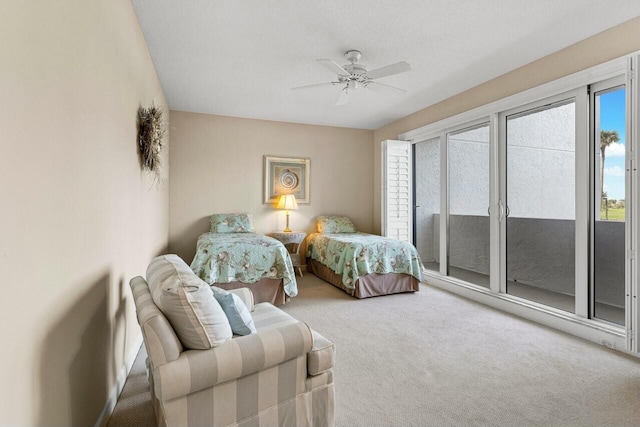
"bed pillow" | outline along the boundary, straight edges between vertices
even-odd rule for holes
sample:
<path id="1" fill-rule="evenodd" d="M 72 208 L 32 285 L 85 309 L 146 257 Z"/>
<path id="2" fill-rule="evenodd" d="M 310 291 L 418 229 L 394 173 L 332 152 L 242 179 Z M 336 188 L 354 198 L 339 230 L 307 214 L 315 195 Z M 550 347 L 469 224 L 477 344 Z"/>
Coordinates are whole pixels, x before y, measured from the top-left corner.
<path id="1" fill-rule="evenodd" d="M 246 213 L 236 213 L 232 214 L 215 214 L 211 215 L 210 220 L 211 227 L 210 230 L 213 233 L 253 233 L 254 229 L 252 222 L 251 215 Z"/>
<path id="2" fill-rule="evenodd" d="M 318 216 L 316 219 L 316 225 L 318 233 L 356 233 L 356 228 L 348 217 L 344 216 Z"/>
<path id="3" fill-rule="evenodd" d="M 182 259 L 175 255 L 163 255 L 153 259 L 145 273 L 153 301 L 167 318 L 183 345 L 190 349 L 209 349 L 219 345 L 232 338 L 232 330 L 226 315 L 222 308 L 213 295 L 209 285 L 194 274 L 190 268 Z"/>
<path id="4" fill-rule="evenodd" d="M 211 286 L 211 289 L 215 298 L 221 306 L 226 315 L 234 334 L 241 335 L 249 335 L 256 332 L 255 324 L 249 309 L 240 297 L 219 287 Z"/>

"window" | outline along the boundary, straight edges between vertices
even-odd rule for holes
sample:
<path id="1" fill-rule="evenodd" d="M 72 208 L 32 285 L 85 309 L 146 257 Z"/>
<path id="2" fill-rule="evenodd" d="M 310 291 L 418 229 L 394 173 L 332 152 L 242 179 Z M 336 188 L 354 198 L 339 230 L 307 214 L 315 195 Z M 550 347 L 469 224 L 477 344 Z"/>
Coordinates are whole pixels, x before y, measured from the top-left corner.
<path id="1" fill-rule="evenodd" d="M 484 123 L 447 133 L 448 208 L 448 275 L 488 288 L 490 284 L 490 231 L 489 212 L 490 198 L 489 194 L 490 186 L 489 180 L 490 176 L 489 125 Z"/>
<path id="2" fill-rule="evenodd" d="M 414 240 L 416 248 L 426 269 L 440 271 L 440 203 L 441 195 L 440 191 L 441 181 L 440 164 L 441 160 L 440 137 L 430 139 L 414 144 L 414 165 L 415 221 Z"/>
<path id="3" fill-rule="evenodd" d="M 506 158 L 506 293 L 570 312 L 575 312 L 575 163 L 576 135 L 575 100 L 569 99 L 507 115 L 505 120 Z"/>
<path id="4" fill-rule="evenodd" d="M 591 260 L 591 288 L 590 309 L 593 317 L 621 325 L 625 325 L 625 287 L 626 207 L 626 104 L 626 92 L 625 85 L 620 83 L 621 78 L 592 85 L 591 90 L 591 102 L 592 124 L 591 131 L 592 187 L 592 218 L 591 229 L 592 235 Z"/>
<path id="5" fill-rule="evenodd" d="M 635 164 L 639 114 L 628 114 L 639 110 L 640 86 L 633 78 L 640 55 L 634 54 L 549 83 L 404 134 L 399 137 L 413 144 L 415 207 L 409 202 L 402 212 L 412 212 L 411 219 L 402 221 L 403 227 L 414 223 L 414 241 L 424 262 L 428 280 L 450 290 L 609 346 L 637 352 L 637 331 L 640 324 L 638 295 L 637 248 L 640 238 L 637 215 L 633 214 L 640 199 L 640 186 Z M 402 203 L 407 199 L 389 188 L 397 182 L 390 178 L 385 201 L 394 197 Z M 393 169 L 388 155 L 385 168 Z M 396 169 L 407 170 L 401 161 Z M 388 209 L 387 217 L 396 212 Z"/>

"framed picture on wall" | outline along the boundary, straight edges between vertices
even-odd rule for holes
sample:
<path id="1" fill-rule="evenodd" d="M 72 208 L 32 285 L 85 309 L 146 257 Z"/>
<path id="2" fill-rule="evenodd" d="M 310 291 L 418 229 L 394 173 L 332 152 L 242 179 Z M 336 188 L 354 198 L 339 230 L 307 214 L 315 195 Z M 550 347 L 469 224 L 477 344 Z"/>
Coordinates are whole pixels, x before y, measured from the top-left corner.
<path id="1" fill-rule="evenodd" d="M 291 194 L 295 195 L 297 203 L 308 204 L 310 200 L 310 158 L 293 158 L 264 155 L 264 203 L 275 203 L 279 195 L 286 194 Z"/>

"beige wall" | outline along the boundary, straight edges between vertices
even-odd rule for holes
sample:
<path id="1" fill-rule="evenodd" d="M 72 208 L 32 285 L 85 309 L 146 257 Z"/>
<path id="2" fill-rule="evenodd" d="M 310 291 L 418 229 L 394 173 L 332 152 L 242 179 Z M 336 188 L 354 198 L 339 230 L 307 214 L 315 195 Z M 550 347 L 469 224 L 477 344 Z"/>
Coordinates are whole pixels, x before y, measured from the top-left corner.
<path id="1" fill-rule="evenodd" d="M 381 141 L 388 139 L 397 139 L 398 135 L 403 133 L 512 95 L 635 51 L 640 50 L 640 18 L 635 18 L 578 43 L 473 88 L 401 119 L 374 131 L 374 203 L 373 207 L 374 219 L 374 232 L 379 233 L 381 222 Z"/>
<path id="2" fill-rule="evenodd" d="M 136 145 L 136 112 L 139 106 L 166 103 L 130 0 L 1 1 L 0 50 L 0 263 L 2 294 L 0 305 L 0 385 L 0 425 L 91 426 L 98 420 L 127 355 L 137 350 L 133 345 L 140 337 L 127 281 L 134 275 L 144 274 L 150 257 L 166 249 L 168 224 L 168 151 L 164 152 L 163 182 L 158 186 L 140 170 Z"/>
<path id="3" fill-rule="evenodd" d="M 360 230 L 367 232 L 372 230 L 372 182 L 373 172 L 372 131 L 267 121 L 171 111 L 171 165 L 169 249 L 190 263 L 195 252 L 197 237 L 209 229 L 208 217 L 213 213 L 249 212 L 253 215 L 256 231 L 264 233 L 285 229 L 285 212 L 273 210 L 273 205 L 263 204 L 263 155 L 291 157 L 306 157 L 311 159 L 310 194 L 311 203 L 291 212 L 290 228 L 314 231 L 313 217 L 322 214 L 348 214 Z"/>

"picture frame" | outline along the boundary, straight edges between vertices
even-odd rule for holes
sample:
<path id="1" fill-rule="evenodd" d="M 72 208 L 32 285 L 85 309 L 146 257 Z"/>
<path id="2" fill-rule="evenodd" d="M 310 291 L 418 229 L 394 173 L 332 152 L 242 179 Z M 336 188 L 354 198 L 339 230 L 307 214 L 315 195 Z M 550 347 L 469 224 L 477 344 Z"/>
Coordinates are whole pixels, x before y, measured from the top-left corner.
<path id="1" fill-rule="evenodd" d="M 310 158 L 298 158 L 264 155 L 264 204 L 277 202 L 278 196 L 282 194 L 294 194 L 298 204 L 310 204 Z"/>

